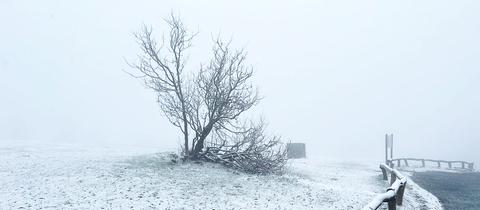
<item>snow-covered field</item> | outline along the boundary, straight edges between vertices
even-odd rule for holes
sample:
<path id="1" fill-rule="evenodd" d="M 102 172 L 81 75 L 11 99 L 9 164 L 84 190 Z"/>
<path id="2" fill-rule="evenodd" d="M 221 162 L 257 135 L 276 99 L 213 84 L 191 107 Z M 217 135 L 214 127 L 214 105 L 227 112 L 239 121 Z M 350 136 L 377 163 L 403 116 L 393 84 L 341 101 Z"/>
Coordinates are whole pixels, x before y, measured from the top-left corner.
<path id="1" fill-rule="evenodd" d="M 46 145 L 30 146 L 0 143 L 0 209 L 297 209 L 360 209 L 378 193 L 383 192 L 389 184 L 381 179 L 381 173 L 376 164 L 364 165 L 358 163 L 315 160 L 294 160 L 289 163 L 287 172 L 283 175 L 256 176 L 241 173 L 213 164 L 181 163 L 175 164 L 170 161 L 167 155 L 154 148 L 125 147 L 121 148 L 92 148 L 70 145 L 66 146 Z M 407 188 L 404 209 L 441 209 L 437 199 L 410 181 Z"/>

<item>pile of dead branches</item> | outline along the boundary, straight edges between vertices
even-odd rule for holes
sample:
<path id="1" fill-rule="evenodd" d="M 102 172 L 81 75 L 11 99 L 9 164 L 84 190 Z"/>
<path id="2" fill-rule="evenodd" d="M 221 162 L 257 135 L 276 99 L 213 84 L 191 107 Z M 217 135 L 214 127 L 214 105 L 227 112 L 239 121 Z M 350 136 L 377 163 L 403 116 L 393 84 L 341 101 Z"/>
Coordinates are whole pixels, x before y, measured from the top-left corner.
<path id="1" fill-rule="evenodd" d="M 223 139 L 220 144 L 211 142 L 209 146 L 201 153 L 200 158 L 201 159 L 211 162 L 220 163 L 226 166 L 249 173 L 258 174 L 265 174 L 281 172 L 285 165 L 287 160 L 286 150 L 282 143 L 278 137 L 267 137 L 264 133 L 264 126 L 263 123 L 256 126 L 243 133 L 237 134 L 234 140 Z"/>

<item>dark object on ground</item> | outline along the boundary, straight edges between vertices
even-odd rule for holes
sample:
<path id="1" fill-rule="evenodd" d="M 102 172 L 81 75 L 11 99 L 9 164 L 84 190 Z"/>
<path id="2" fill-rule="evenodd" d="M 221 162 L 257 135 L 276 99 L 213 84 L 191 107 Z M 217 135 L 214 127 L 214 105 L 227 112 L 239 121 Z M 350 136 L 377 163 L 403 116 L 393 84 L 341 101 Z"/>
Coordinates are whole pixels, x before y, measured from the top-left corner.
<path id="1" fill-rule="evenodd" d="M 175 164 L 176 163 L 178 162 L 179 158 L 180 157 L 176 154 L 172 153 L 173 154 L 169 154 L 170 161 Z"/>
<path id="2" fill-rule="evenodd" d="M 287 157 L 290 159 L 306 158 L 306 147 L 304 143 L 288 143 L 287 146 Z"/>

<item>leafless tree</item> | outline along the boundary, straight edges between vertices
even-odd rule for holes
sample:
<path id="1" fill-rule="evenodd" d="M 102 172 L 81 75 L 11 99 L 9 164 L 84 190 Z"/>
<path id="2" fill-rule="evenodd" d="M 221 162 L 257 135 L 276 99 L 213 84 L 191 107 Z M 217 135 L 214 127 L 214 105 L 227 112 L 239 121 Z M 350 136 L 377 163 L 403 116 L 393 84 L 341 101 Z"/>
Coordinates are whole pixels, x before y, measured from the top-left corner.
<path id="1" fill-rule="evenodd" d="M 193 38 L 195 34 L 189 32 L 179 18 L 172 14 L 166 21 L 169 27 L 169 33 L 167 37 L 163 37 L 162 42 L 158 44 L 152 33 L 152 29 L 144 25 L 141 32 L 134 34 L 140 46 L 142 52 L 138 57 L 138 62 L 134 64 L 130 64 L 133 68 L 137 69 L 140 75 L 130 74 L 137 78 L 143 79 L 145 85 L 156 92 L 160 107 L 164 114 L 172 124 L 180 129 L 184 137 L 184 143 L 183 148 L 186 155 L 189 150 L 189 132 L 188 119 L 189 97 L 184 72 L 186 57 L 185 52 L 191 47 Z"/>
<path id="2" fill-rule="evenodd" d="M 213 57 L 210 62 L 206 67 L 202 67 L 196 79 L 195 93 L 191 103 L 190 122 L 191 128 L 195 132 L 195 136 L 192 141 L 192 155 L 195 156 L 199 154 L 204 147 L 205 141 L 214 128 L 218 130 L 225 130 L 234 132 L 238 127 L 236 123 L 240 115 L 251 108 L 258 103 L 260 99 L 258 96 L 257 89 L 250 84 L 250 80 L 253 74 L 253 69 L 245 64 L 246 54 L 243 50 L 232 51 L 229 44 L 217 39 L 213 48 Z"/>
<path id="3" fill-rule="evenodd" d="M 208 64 L 201 67 L 199 71 L 191 78 L 186 77 L 184 71 L 186 59 L 185 52 L 192 44 L 192 40 L 195 34 L 189 33 L 179 18 L 172 15 L 167 21 L 170 31 L 168 36 L 159 44 L 154 40 L 151 28 L 145 27 L 136 36 L 142 52 L 137 63 L 131 65 L 139 74 L 131 74 L 137 78 L 141 78 L 147 87 L 153 90 L 157 93 L 160 108 L 171 123 L 180 129 L 184 137 L 183 152 L 184 159 L 192 159 L 219 162 L 235 168 L 254 173 L 263 173 L 276 171 L 284 165 L 286 156 L 279 139 L 275 137 L 269 138 L 265 136 L 263 122 L 257 125 L 241 123 L 240 116 L 260 102 L 260 98 L 257 90 L 250 82 L 253 75 L 253 68 L 246 64 L 246 52 L 242 50 L 233 50 L 230 46 L 230 42 L 225 42 L 218 38 L 214 42 L 212 50 L 213 56 Z"/>

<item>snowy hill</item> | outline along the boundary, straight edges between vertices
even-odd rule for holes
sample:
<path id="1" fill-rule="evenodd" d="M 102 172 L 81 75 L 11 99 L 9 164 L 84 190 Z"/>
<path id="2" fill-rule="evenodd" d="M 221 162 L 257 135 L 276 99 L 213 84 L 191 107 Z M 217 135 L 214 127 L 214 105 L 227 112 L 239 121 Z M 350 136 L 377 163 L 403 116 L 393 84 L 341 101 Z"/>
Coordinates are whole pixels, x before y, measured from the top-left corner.
<path id="1" fill-rule="evenodd" d="M 288 169 L 284 175 L 259 176 L 240 173 L 214 164 L 180 163 L 176 164 L 171 162 L 166 153 L 160 153 L 154 148 L 90 148 L 70 145 L 66 146 L 39 145 L 33 146 L 7 145 L 1 144 L 0 150 L 0 209 L 167 209 L 351 209 L 359 209 L 378 193 L 383 192 L 389 184 L 381 180 L 380 170 L 373 165 L 363 165 L 354 163 L 314 160 L 294 160 L 289 162 Z M 410 181 L 406 193 L 404 209 L 441 209 L 437 199 Z"/>

